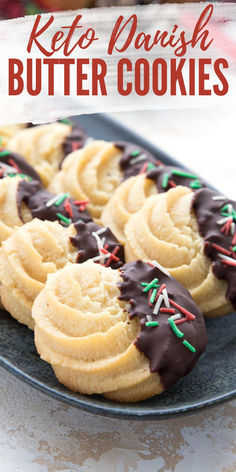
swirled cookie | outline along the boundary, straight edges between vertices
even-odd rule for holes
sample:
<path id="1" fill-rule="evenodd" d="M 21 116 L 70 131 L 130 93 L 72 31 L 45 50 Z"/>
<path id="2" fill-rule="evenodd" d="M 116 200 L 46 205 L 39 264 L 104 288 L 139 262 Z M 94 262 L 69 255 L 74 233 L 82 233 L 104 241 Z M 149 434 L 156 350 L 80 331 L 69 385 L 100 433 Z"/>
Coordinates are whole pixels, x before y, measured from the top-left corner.
<path id="1" fill-rule="evenodd" d="M 104 209 L 101 216 L 101 223 L 110 227 L 112 231 L 116 236 L 119 241 L 123 244 L 125 244 L 125 239 L 124 230 L 125 226 L 132 214 L 137 213 L 142 207 L 146 199 L 152 195 L 157 193 L 157 189 L 156 186 L 152 180 L 146 178 L 145 173 L 131 177 L 123 182 L 118 187 Z"/>
<path id="2" fill-rule="evenodd" d="M 8 144 L 8 148 L 13 151 L 23 155 L 28 162 L 30 164 L 36 169 L 45 187 L 47 187 L 52 178 L 58 170 L 64 157 L 73 150 L 80 148 L 85 144 L 87 137 L 81 128 L 69 121 L 69 124 L 60 122 L 51 123 L 49 124 L 30 127 L 22 130 L 10 139 Z"/>
<path id="3" fill-rule="evenodd" d="M 17 134 L 20 131 L 27 127 L 27 124 L 15 124 L 17 125 L 12 125 L 0 127 L 0 146 L 4 148 L 6 148 L 11 138 Z"/>
<path id="4" fill-rule="evenodd" d="M 48 274 L 64 266 L 68 261 L 81 263 L 89 259 L 116 269 L 124 265 L 124 251 L 122 247 L 108 228 L 102 228 L 92 222 L 86 223 L 78 222 L 68 227 L 64 227 L 55 222 L 43 221 L 35 219 L 13 231 L 11 236 L 3 243 L 0 253 L 0 275 L 2 303 L 14 318 L 33 329 L 33 324 L 31 313 L 33 301 L 43 287 Z"/>
<path id="5" fill-rule="evenodd" d="M 160 393 L 192 370 L 206 345 L 206 333 L 202 314 L 193 301 L 188 291 L 175 280 L 156 267 L 140 261 L 127 264 L 117 271 L 88 261 L 81 264 L 69 264 L 54 274 L 49 275 L 45 286 L 34 302 L 32 314 L 35 321 L 35 343 L 41 358 L 51 364 L 59 381 L 72 390 L 88 394 L 99 393 L 118 401 L 138 401 Z"/>
<path id="6" fill-rule="evenodd" d="M 1 297 L 2 303 L 6 310 L 10 312 L 12 316 L 22 323 L 33 329 L 33 322 L 31 314 L 32 305 L 35 298 L 43 287 L 49 273 L 51 273 L 64 266 L 68 260 L 75 262 L 77 255 L 77 251 L 72 249 L 69 239 L 68 228 L 64 228 L 58 222 L 41 221 L 36 219 L 13 231 L 12 236 L 3 242 L 0 252 L 0 267 Z"/>
<path id="7" fill-rule="evenodd" d="M 167 192 L 153 196 L 147 199 L 140 211 L 130 218 L 125 228 L 126 246 L 125 245 L 126 260 L 131 261 L 141 258 L 145 260 L 156 259 L 178 280 L 189 290 L 196 302 L 206 316 L 220 316 L 232 310 L 232 304 L 233 300 L 226 298 L 227 290 L 227 281 L 217 278 L 214 271 L 214 266 L 206 255 L 203 238 L 199 232 L 198 218 L 192 207 L 193 199 L 195 194 L 198 201 L 198 192 L 194 194 L 186 187 L 179 186 Z M 204 194 L 212 191 L 207 189 L 199 190 L 199 194 Z M 206 212 L 208 217 L 213 216 L 209 207 Z"/>
<path id="8" fill-rule="evenodd" d="M 157 163 L 154 157 L 147 151 L 133 144 L 120 142 L 114 143 L 102 141 L 94 141 L 81 150 L 68 155 L 62 164 L 62 169 L 54 178 L 48 189 L 54 193 L 63 192 L 70 192 L 72 197 L 81 200 L 89 200 L 88 208 L 92 216 L 99 221 L 102 211 L 104 207 L 113 195 L 114 191 L 123 180 L 140 172 L 144 165 L 154 166 L 153 162 Z"/>
<path id="9" fill-rule="evenodd" d="M 139 211 L 148 197 L 155 194 L 164 192 L 179 185 L 183 185 L 190 188 L 194 191 L 206 186 L 205 185 L 204 181 L 197 176 L 182 169 L 170 166 L 161 165 L 145 173 L 129 178 L 118 187 L 102 212 L 101 221 L 103 225 L 108 225 L 119 240 L 123 245 L 125 242 L 124 228 L 131 215 Z"/>
<path id="10" fill-rule="evenodd" d="M 7 177 L 0 180 L 0 244 L 12 234 L 14 228 L 22 225 L 23 224 L 19 214 L 16 202 L 17 200 L 17 193 L 18 183 L 22 180 L 18 177 L 13 178 Z"/>

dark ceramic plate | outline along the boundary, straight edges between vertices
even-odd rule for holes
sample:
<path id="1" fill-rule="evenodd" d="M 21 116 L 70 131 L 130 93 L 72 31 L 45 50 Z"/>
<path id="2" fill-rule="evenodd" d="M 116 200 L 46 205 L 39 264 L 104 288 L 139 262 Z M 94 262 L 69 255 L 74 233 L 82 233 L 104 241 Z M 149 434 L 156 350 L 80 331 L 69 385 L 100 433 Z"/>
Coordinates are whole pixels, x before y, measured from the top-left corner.
<path id="1" fill-rule="evenodd" d="M 50 366 L 39 358 L 34 347 L 33 333 L 24 326 L 18 323 L 5 311 L 0 311 L 0 364 L 15 375 L 50 396 L 84 410 L 103 415 L 121 418 L 146 419 L 156 418 L 181 413 L 185 413 L 191 410 L 198 409 L 229 398 L 236 394 L 236 314 L 231 314 L 220 319 L 207 320 L 208 346 L 206 351 L 191 374 L 180 381 L 166 392 L 149 400 L 135 404 L 120 404 L 107 400 L 100 396 L 87 396 L 71 392 L 58 383 Z M 125 140 L 134 142 L 151 151 L 157 158 L 168 164 L 179 164 L 149 143 L 103 115 L 87 115 L 79 118 L 79 122 L 84 126 L 88 133 L 96 138 L 101 138 L 109 140 Z"/>

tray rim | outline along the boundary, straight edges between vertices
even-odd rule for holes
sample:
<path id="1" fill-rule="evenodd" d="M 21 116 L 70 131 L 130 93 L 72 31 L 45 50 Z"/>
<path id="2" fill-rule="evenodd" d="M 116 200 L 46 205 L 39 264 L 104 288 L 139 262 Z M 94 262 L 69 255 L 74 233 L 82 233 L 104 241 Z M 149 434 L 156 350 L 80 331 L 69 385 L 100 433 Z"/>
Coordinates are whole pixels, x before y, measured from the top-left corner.
<path id="1" fill-rule="evenodd" d="M 114 409 L 111 402 L 111 407 L 99 405 L 93 403 L 93 397 L 88 396 L 87 400 L 79 399 L 81 398 L 75 399 L 64 393 L 60 393 L 60 392 L 47 386 L 42 382 L 23 372 L 12 363 L 0 357 L 0 366 L 16 377 L 20 380 L 26 383 L 42 393 L 63 403 L 65 403 L 77 409 L 102 416 L 118 419 L 137 420 L 135 421 L 146 420 L 159 420 L 177 417 L 189 414 L 195 412 L 199 412 L 206 408 L 225 402 L 236 395 L 236 388 L 222 395 L 216 395 L 209 398 L 210 399 L 183 405 L 182 407 L 168 408 L 155 411 L 140 411 L 140 403 L 138 402 L 134 405 L 138 405 L 137 410 L 133 408 L 131 411 L 128 407 L 122 409 L 122 403 L 117 403 L 121 407 Z"/>

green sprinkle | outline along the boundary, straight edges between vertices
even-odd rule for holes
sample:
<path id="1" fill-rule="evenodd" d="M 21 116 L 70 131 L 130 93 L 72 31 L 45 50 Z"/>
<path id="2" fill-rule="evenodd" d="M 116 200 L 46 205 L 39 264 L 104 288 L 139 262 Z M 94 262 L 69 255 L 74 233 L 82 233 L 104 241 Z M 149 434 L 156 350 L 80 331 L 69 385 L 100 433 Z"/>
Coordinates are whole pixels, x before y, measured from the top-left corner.
<path id="1" fill-rule="evenodd" d="M 221 215 L 227 217 L 232 217 L 234 221 L 236 218 L 236 212 L 233 208 L 232 213 L 224 212 L 226 211 L 221 211 Z"/>
<path id="2" fill-rule="evenodd" d="M 197 179 L 197 176 L 193 174 L 191 174 L 187 172 L 179 170 L 173 170 L 172 173 L 173 175 L 177 175 L 177 176 L 189 178 L 193 179 Z"/>
<path id="3" fill-rule="evenodd" d="M 178 338 L 182 338 L 184 335 L 185 334 L 181 332 L 177 327 L 173 319 L 172 318 L 168 318 L 168 320 L 172 330 L 174 333 Z"/>
<path id="4" fill-rule="evenodd" d="M 54 204 L 55 206 L 59 206 L 60 204 L 64 202 L 65 199 L 69 197 L 69 194 L 67 193 L 63 195 L 59 198 L 58 199 Z"/>
<path id="5" fill-rule="evenodd" d="M 226 211 L 228 211 L 229 204 L 224 205 L 221 209 L 221 212 Z"/>
<path id="6" fill-rule="evenodd" d="M 164 173 L 162 184 L 162 188 L 165 188 L 163 189 L 167 188 L 168 183 L 169 179 L 169 175 L 166 173 L 165 175 Z"/>
<path id="7" fill-rule="evenodd" d="M 157 288 L 155 288 L 152 293 L 152 294 L 150 298 L 150 302 L 151 304 L 154 303 L 157 292 Z"/>
<path id="8" fill-rule="evenodd" d="M 9 155 L 10 153 L 10 151 L 6 150 L 4 150 L 0 152 L 0 156 L 2 157 L 6 155 Z"/>
<path id="9" fill-rule="evenodd" d="M 7 176 L 12 178 L 15 177 L 27 178 L 28 180 L 32 180 L 32 178 L 24 174 L 20 173 L 8 173 Z"/>
<path id="10" fill-rule="evenodd" d="M 159 326 L 159 323 L 156 321 L 148 321 L 150 322 L 146 322 L 146 326 L 149 327 L 154 327 Z"/>
<path id="11" fill-rule="evenodd" d="M 221 215 L 224 216 L 230 216 L 230 214 L 226 211 L 222 211 L 221 209 Z"/>
<path id="12" fill-rule="evenodd" d="M 150 162 L 147 167 L 147 171 L 150 171 L 157 168 L 156 167 L 153 163 Z"/>
<path id="13" fill-rule="evenodd" d="M 198 179 L 195 180 L 190 183 L 190 188 L 195 189 L 203 188 L 202 187 L 202 185 Z"/>
<path id="14" fill-rule="evenodd" d="M 73 126 L 73 122 L 70 120 L 66 118 L 65 119 L 61 119 L 59 120 L 61 123 L 66 124 Z"/>
<path id="15" fill-rule="evenodd" d="M 233 245 L 232 251 L 235 252 L 236 252 L 236 244 L 234 247 Z"/>
<path id="16" fill-rule="evenodd" d="M 195 353 L 196 351 L 196 350 L 188 341 L 184 340 L 183 343 L 191 352 Z"/>
<path id="17" fill-rule="evenodd" d="M 61 220 L 67 224 L 70 225 L 71 222 L 70 219 L 66 218 L 65 216 L 60 213 L 56 213 L 56 217 L 57 216 L 59 220 Z"/>
<path id="18" fill-rule="evenodd" d="M 157 288 L 158 284 L 157 286 L 158 279 L 156 278 L 154 278 L 149 284 L 143 283 L 140 284 L 145 287 L 143 290 L 143 292 L 147 292 L 152 288 Z"/>
<path id="19" fill-rule="evenodd" d="M 137 150 L 132 151 L 131 156 L 134 157 L 141 155 L 140 154 L 140 150 L 136 149 Z"/>

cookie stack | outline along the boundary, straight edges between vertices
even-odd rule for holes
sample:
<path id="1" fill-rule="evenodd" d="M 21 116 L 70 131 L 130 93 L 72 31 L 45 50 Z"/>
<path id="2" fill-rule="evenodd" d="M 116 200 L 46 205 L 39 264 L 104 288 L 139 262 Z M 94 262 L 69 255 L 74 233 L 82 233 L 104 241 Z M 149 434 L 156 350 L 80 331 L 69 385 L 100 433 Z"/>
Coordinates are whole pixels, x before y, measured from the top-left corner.
<path id="1" fill-rule="evenodd" d="M 111 399 L 122 402 L 139 401 L 160 393 L 191 372 L 206 347 L 206 331 L 203 316 L 217 317 L 230 312 L 236 307 L 236 203 L 209 189 L 204 181 L 190 172 L 162 164 L 148 151 L 132 143 L 93 140 L 72 120 L 63 121 L 39 126 L 23 125 L 0 129 L 2 148 L 0 152 L 0 218 L 1 238 L 0 261 L 1 301 L 6 310 L 17 320 L 34 330 L 36 348 L 43 359 L 51 364 L 59 381 L 72 390 L 86 394 L 102 394 Z"/>

